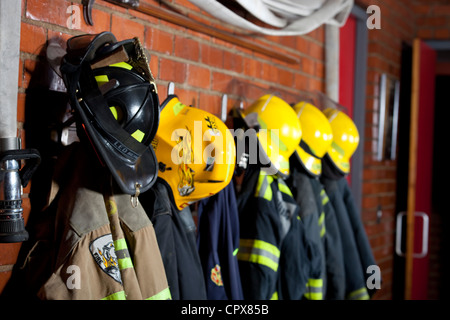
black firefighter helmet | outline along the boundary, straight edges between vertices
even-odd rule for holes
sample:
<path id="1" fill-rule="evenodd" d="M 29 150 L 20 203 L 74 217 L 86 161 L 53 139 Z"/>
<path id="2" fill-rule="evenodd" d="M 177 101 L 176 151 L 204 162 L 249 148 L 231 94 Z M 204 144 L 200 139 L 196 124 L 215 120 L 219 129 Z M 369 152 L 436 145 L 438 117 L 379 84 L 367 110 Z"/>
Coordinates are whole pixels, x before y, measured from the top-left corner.
<path id="1" fill-rule="evenodd" d="M 64 57 L 61 64 L 61 70 L 67 89 L 72 107 L 75 111 L 77 124 L 83 128 L 101 161 L 107 166 L 118 185 L 123 192 L 134 196 L 149 189 L 157 179 L 157 160 L 153 149 L 150 144 L 156 133 L 159 122 L 159 103 L 156 85 L 148 64 L 147 56 L 141 44 L 137 38 L 122 41 L 118 42 L 112 33 L 104 32 L 96 35 L 83 35 L 70 38 L 67 43 L 67 53 Z"/>

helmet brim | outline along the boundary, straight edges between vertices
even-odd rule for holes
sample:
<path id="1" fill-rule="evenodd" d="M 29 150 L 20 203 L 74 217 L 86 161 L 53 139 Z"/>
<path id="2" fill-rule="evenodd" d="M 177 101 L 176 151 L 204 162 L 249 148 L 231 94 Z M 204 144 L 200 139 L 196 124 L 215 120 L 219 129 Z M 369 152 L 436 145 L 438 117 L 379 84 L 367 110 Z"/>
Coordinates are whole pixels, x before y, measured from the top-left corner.
<path id="1" fill-rule="evenodd" d="M 138 189 L 141 193 L 149 190 L 156 180 L 158 172 L 157 161 L 156 156 L 152 147 L 147 147 L 144 152 L 135 159 L 127 158 L 119 154 L 111 144 L 92 124 L 82 107 L 77 104 L 75 108 L 78 112 L 82 122 L 83 127 L 86 131 L 89 140 L 103 164 L 107 166 L 112 175 L 120 188 L 125 194 L 135 195 Z"/>
<path id="2" fill-rule="evenodd" d="M 297 146 L 295 152 L 301 165 L 311 174 L 317 177 L 321 175 L 322 169 L 322 163 L 321 159 L 313 156 L 309 154 L 305 151 L 299 146 Z"/>
<path id="3" fill-rule="evenodd" d="M 336 148 L 331 147 L 328 152 L 329 157 L 332 162 L 336 167 L 339 170 L 344 174 L 348 174 L 350 171 L 350 159 L 347 158 L 341 155 L 342 154 L 335 149 Z"/>

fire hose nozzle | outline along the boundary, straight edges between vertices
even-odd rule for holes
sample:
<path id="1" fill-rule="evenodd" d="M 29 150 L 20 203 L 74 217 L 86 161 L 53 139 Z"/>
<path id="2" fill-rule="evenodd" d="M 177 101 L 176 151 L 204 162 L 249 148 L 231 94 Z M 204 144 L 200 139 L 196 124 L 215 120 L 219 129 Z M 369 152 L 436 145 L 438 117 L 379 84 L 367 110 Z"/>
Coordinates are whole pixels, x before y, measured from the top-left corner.
<path id="1" fill-rule="evenodd" d="M 22 188 L 26 187 L 32 175 L 40 162 L 40 155 L 38 151 L 34 149 L 24 149 L 22 150 L 8 150 L 0 153 L 0 243 L 5 243 L 22 242 L 28 240 L 29 235 L 25 228 L 22 205 Z M 24 166 L 21 169 L 21 160 L 27 160 Z"/>

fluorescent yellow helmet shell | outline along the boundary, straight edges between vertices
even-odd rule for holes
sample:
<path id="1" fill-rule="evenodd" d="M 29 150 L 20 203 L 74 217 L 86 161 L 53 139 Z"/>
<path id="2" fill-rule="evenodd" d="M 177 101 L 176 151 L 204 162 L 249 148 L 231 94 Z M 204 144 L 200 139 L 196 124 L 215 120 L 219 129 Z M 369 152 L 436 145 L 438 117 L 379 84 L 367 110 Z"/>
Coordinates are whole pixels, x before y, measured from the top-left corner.
<path id="1" fill-rule="evenodd" d="M 301 139 L 302 131 L 300 123 L 293 109 L 287 102 L 276 96 L 267 94 L 259 98 L 251 105 L 242 112 L 242 116 L 251 129 L 255 127 L 247 121 L 252 113 L 257 115 L 257 124 L 259 127 L 257 134 L 258 140 L 264 151 L 272 164 L 274 165 L 280 176 L 285 177 L 289 175 L 289 159 L 295 150 Z"/>
<path id="2" fill-rule="evenodd" d="M 307 102 L 302 101 L 294 105 L 294 109 L 300 121 L 302 129 L 302 139 L 300 143 L 296 148 L 296 153 L 303 167 L 314 176 L 320 176 L 322 169 L 322 158 L 329 150 L 333 140 L 333 136 L 331 126 L 327 118 L 320 109 Z"/>
<path id="3" fill-rule="evenodd" d="M 159 172 L 158 176 L 165 180 L 171 187 L 176 205 L 181 209 L 197 201 L 216 194 L 230 183 L 234 171 L 236 159 L 236 152 L 234 138 L 225 124 L 218 118 L 212 114 L 203 110 L 185 105 L 179 101 L 178 96 L 171 95 L 161 104 L 160 121 L 157 133 L 152 143 L 159 165 Z"/>
<path id="4" fill-rule="evenodd" d="M 346 174 L 350 172 L 350 159 L 358 146 L 359 142 L 359 133 L 355 124 L 351 118 L 343 112 L 332 108 L 326 108 L 324 113 L 328 119 L 332 129 L 333 135 L 333 141 L 330 149 L 328 152 L 329 157 L 339 170 Z"/>

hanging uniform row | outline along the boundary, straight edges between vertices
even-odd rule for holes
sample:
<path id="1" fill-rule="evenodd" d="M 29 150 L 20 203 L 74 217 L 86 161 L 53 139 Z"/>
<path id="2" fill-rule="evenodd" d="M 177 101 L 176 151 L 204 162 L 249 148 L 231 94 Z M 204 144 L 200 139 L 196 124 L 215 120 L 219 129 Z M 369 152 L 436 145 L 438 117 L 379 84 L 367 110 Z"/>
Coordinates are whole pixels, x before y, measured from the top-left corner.
<path id="1" fill-rule="evenodd" d="M 352 121 L 343 112 L 333 109 L 323 111 L 304 101 L 292 106 L 274 95 L 264 95 L 244 110 L 234 110 L 234 137 L 222 121 L 208 112 L 185 105 L 173 94 L 160 104 L 145 52 L 137 38 L 118 42 L 110 32 L 96 35 L 83 35 L 69 39 L 61 68 L 77 126 L 79 140 L 64 148 L 51 168 L 42 208 L 32 212 L 29 224 L 31 239 L 24 245 L 7 292 L 25 297 L 45 299 L 147 299 L 202 300 L 278 299 L 282 300 L 369 299 L 372 294 L 366 287 L 367 267 L 376 263 L 346 179 L 350 169 L 349 160 L 359 142 L 358 132 Z M 194 221 L 193 208 L 198 219 Z"/>

